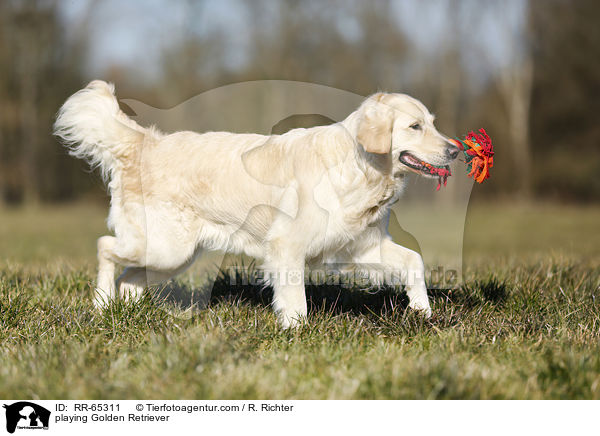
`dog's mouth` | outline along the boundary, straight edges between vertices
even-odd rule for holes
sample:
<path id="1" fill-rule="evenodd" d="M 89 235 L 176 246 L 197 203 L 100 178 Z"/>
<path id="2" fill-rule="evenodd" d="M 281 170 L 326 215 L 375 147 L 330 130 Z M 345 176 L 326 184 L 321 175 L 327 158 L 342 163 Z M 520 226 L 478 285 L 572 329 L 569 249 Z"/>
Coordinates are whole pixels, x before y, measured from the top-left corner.
<path id="1" fill-rule="evenodd" d="M 446 186 L 447 179 L 451 174 L 449 165 L 441 166 L 434 165 L 420 159 L 407 151 L 402 151 L 399 157 L 400 162 L 418 174 L 430 177 L 438 177 L 438 191 L 442 183 Z"/>

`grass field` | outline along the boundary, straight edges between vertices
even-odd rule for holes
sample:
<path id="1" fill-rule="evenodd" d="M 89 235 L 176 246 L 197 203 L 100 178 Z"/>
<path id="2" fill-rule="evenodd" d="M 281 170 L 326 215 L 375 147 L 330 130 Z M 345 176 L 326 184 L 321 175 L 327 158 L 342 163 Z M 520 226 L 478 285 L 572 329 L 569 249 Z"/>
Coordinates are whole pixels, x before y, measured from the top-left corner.
<path id="1" fill-rule="evenodd" d="M 135 304 L 115 303 L 102 313 L 95 312 L 91 301 L 96 237 L 104 233 L 104 209 L 89 205 L 0 212 L 0 397 L 42 399 L 185 398 L 222 399 L 261 398 L 334 399 L 533 399 L 600 398 L 600 257 L 600 208 L 547 205 L 509 207 L 503 204 L 471 206 L 464 235 L 465 284 L 454 290 L 431 290 L 434 317 L 427 322 L 406 308 L 406 298 L 387 289 L 374 292 L 328 287 L 308 287 L 310 323 L 295 331 L 280 331 L 268 305 L 269 291 L 250 286 L 230 286 L 226 276 L 217 281 L 207 308 L 192 311 L 189 302 L 203 289 L 198 278 L 189 273 L 157 295 Z"/>

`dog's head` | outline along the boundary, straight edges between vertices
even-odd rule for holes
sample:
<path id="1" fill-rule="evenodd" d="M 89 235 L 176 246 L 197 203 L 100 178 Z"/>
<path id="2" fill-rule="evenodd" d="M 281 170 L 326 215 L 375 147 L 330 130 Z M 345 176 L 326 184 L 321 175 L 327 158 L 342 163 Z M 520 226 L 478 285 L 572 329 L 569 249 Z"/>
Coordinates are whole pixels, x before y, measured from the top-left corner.
<path id="1" fill-rule="evenodd" d="M 434 117 L 421 102 L 407 95 L 401 94 L 393 94 L 377 93 L 366 100 L 359 109 L 359 116 L 356 139 L 367 153 L 392 155 L 394 175 L 398 176 L 411 171 L 429 177 L 439 177 L 436 168 L 448 168 L 448 164 L 458 156 L 460 150 L 444 136 L 438 132 L 434 126 Z"/>

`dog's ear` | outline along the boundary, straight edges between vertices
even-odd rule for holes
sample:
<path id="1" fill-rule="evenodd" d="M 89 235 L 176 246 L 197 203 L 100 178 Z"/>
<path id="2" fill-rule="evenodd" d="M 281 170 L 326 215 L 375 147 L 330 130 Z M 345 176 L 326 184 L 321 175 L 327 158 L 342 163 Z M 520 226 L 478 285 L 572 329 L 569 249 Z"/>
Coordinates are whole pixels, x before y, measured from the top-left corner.
<path id="1" fill-rule="evenodd" d="M 359 121 L 356 139 L 366 151 L 370 153 L 383 154 L 389 153 L 392 143 L 392 132 L 394 116 L 393 112 L 393 108 L 383 102 L 385 94 L 379 93 L 372 96 L 365 102 L 363 112 Z"/>

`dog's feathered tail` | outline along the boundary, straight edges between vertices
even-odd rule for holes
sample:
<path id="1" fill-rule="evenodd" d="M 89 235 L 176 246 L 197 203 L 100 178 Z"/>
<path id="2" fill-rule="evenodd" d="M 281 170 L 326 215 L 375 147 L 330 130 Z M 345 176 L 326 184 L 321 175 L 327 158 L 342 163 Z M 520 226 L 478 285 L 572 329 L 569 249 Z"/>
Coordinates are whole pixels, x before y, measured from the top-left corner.
<path id="1" fill-rule="evenodd" d="M 54 134 L 60 138 L 69 149 L 71 155 L 88 161 L 93 168 L 98 167 L 104 180 L 108 180 L 113 171 L 117 168 L 119 162 L 127 160 L 143 144 L 145 135 L 151 132 L 137 124 L 121 111 L 114 93 L 114 85 L 99 80 L 91 82 L 84 88 L 69 97 L 59 111 L 54 126 Z"/>

